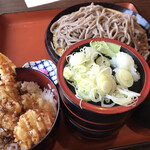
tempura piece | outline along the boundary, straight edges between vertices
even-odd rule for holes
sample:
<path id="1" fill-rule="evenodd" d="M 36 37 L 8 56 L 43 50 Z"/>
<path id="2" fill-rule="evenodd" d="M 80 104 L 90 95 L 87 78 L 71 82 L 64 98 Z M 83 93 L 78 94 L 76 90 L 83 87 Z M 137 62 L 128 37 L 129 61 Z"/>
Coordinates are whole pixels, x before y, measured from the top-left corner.
<path id="1" fill-rule="evenodd" d="M 6 113 L 3 112 L 5 111 L 0 111 L 0 136 L 1 138 L 5 138 L 9 137 L 9 138 L 13 136 L 13 132 L 14 128 L 17 124 L 18 120 L 18 117 L 14 115 Z"/>
<path id="2" fill-rule="evenodd" d="M 17 143 L 24 149 L 29 149 L 34 145 L 37 143 L 44 137 L 51 127 L 53 123 L 53 119 L 51 115 L 48 111 L 41 111 L 36 109 L 34 110 L 29 109 L 27 112 L 20 116 L 20 118 L 17 126 L 15 127 L 14 132 L 15 142 L 19 142 Z"/>
<path id="3" fill-rule="evenodd" d="M 17 120 L 18 122 L 19 118 L 18 116 L 21 114 L 22 110 L 22 105 L 18 102 L 20 102 L 21 97 L 19 96 L 18 85 L 15 78 L 16 74 L 15 68 L 17 67 L 11 62 L 11 60 L 1 53 L 0 54 L 0 137 L 3 138 L 7 137 L 12 136 L 13 131 L 15 126 L 17 125 Z"/>
<path id="4" fill-rule="evenodd" d="M 0 107 L 4 110 L 5 110 L 6 113 L 14 114 L 18 114 L 21 113 L 22 108 L 20 104 L 19 105 L 19 101 L 18 103 L 17 100 L 12 98 L 9 94 L 10 93 L 6 93 L 8 92 L 6 91 L 4 86 L 0 86 Z"/>
<path id="5" fill-rule="evenodd" d="M 15 82 L 15 77 L 16 73 L 15 69 L 16 67 L 9 58 L 4 55 L 1 53 L 0 54 L 0 70 L 1 78 L 0 76 L 1 81 L 0 84 L 4 84 L 6 85 L 10 83 L 8 82 Z"/>
<path id="6" fill-rule="evenodd" d="M 16 81 L 16 66 L 4 55 L 0 53 L 0 142 L 2 141 L 2 144 L 0 143 L 2 149 L 16 149 L 19 145 L 19 149 L 23 148 L 24 149 L 29 149 L 41 140 L 46 134 L 52 126 L 55 118 L 53 105 L 51 103 L 53 100 L 53 94 L 47 89 L 42 90 L 37 83 L 31 82 L 25 82 L 21 83 L 21 81 Z M 48 94 L 48 101 L 46 98 Z M 27 90 L 26 88 L 27 85 Z"/>

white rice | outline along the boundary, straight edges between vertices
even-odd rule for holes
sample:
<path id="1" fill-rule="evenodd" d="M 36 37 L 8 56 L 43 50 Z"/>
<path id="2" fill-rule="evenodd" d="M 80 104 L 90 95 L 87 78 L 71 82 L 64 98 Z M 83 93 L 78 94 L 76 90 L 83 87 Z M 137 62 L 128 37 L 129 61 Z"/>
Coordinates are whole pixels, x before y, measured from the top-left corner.
<path id="1" fill-rule="evenodd" d="M 34 82 L 26 82 L 26 81 L 22 83 L 21 86 L 21 91 L 27 91 L 29 93 L 36 93 L 40 95 L 42 92 L 42 90 L 38 84 Z"/>
<path id="2" fill-rule="evenodd" d="M 51 88 L 51 91 L 47 89 L 44 88 L 44 90 L 41 95 L 42 95 L 43 99 L 48 102 L 52 104 L 54 110 L 54 114 L 56 117 L 57 110 L 57 106 L 56 108 L 57 102 L 57 101 L 55 98 L 54 100 L 53 89 L 52 90 L 50 84 L 49 86 L 48 84 L 49 88 L 50 90 Z"/>
<path id="3" fill-rule="evenodd" d="M 52 105 L 54 112 L 53 116 L 56 116 L 57 110 L 56 104 L 57 106 L 57 101 L 54 97 L 53 91 L 55 90 L 53 89 L 52 89 L 50 85 L 48 84 L 49 89 L 44 88 L 43 92 L 42 90 L 38 84 L 34 82 L 25 82 L 27 81 L 23 82 L 21 85 L 21 89 L 20 87 L 21 92 L 26 92 L 31 94 L 33 93 L 37 93 L 35 94 L 39 96 L 37 97 L 40 97 L 46 101 L 52 104 Z M 4 143 L 2 139 L 0 139 L 0 150 L 25 150 L 21 148 L 18 144 L 13 142 L 13 141 L 7 144 Z"/>
<path id="4" fill-rule="evenodd" d="M 21 91 L 27 91 L 27 92 L 32 94 L 33 93 L 39 94 L 37 95 L 46 101 L 52 104 L 54 110 L 54 114 L 52 115 L 56 116 L 57 110 L 57 106 L 56 108 L 57 102 L 57 101 L 54 97 L 53 91 L 55 90 L 53 89 L 52 89 L 50 85 L 48 84 L 49 89 L 44 88 L 43 92 L 42 90 L 38 84 L 34 82 L 26 82 L 26 81 L 22 83 L 21 86 Z"/>

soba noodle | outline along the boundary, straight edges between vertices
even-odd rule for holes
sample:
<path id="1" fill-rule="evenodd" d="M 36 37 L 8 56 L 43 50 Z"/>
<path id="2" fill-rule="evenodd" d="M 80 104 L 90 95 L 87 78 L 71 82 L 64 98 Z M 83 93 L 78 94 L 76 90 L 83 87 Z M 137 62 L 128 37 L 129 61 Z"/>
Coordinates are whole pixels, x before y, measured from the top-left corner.
<path id="1" fill-rule="evenodd" d="M 95 38 L 99 37 L 115 39 L 125 43 L 131 46 L 140 52 L 143 56 L 146 59 L 149 53 L 148 48 L 147 36 L 145 31 L 137 22 L 137 18 L 134 16 L 130 16 L 129 14 L 117 12 L 110 9 L 105 8 L 99 5 L 94 5 L 92 2 L 90 6 L 82 7 L 77 11 L 67 15 L 62 16 L 62 17 L 51 26 L 50 30 L 53 34 L 54 38 L 54 44 L 56 52 L 61 56 L 63 52 L 62 50 L 62 53 L 56 50 L 60 49 L 65 51 L 68 48 L 72 45 L 82 40 L 91 38 Z"/>

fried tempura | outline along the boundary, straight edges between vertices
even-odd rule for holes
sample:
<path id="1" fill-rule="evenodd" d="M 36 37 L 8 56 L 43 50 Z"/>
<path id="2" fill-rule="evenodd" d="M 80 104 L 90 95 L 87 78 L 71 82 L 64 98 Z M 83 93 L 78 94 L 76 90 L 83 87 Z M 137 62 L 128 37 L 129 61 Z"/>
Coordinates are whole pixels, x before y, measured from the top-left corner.
<path id="1" fill-rule="evenodd" d="M 24 109 L 26 110 L 31 109 L 36 109 L 50 111 L 52 115 L 54 111 L 52 104 L 48 102 L 43 100 L 40 96 L 41 95 L 36 95 L 35 93 L 31 94 L 27 93 L 25 94 L 24 94 L 21 96 L 22 100 L 22 104 Z"/>
<path id="2" fill-rule="evenodd" d="M 45 88 L 44 93 L 44 95 L 42 89 L 40 88 L 38 84 L 36 84 L 33 82 L 24 82 L 21 87 L 22 88 L 20 88 L 22 92 L 21 95 L 21 102 L 23 106 L 23 108 L 25 111 L 29 109 L 36 109 L 50 111 L 53 117 L 55 117 L 56 113 L 54 109 L 54 106 L 47 100 L 46 99 L 45 93 L 47 95 L 48 92 Z"/>
<path id="3" fill-rule="evenodd" d="M 19 118 L 17 116 L 10 114 L 6 113 L 6 114 L 2 111 L 0 111 L 0 126 L 1 124 L 0 129 L 0 137 L 3 138 L 8 138 L 6 137 L 12 138 L 13 136 L 14 127 L 16 126 Z"/>
<path id="4" fill-rule="evenodd" d="M 0 126 L 1 130 L 0 135 L 2 137 L 7 137 L 12 136 L 13 131 L 15 126 L 16 126 L 17 122 L 19 119 L 19 117 L 18 117 L 22 110 L 22 106 L 19 102 L 21 98 L 18 91 L 17 86 L 17 84 L 15 80 L 16 71 L 15 70 L 16 66 L 4 55 L 0 53 Z"/>
<path id="5" fill-rule="evenodd" d="M 15 70 L 16 66 L 14 65 L 10 59 L 1 53 L 0 54 L 0 70 L 1 78 L 0 76 L 1 80 L 1 84 L 5 84 L 6 85 L 10 83 L 8 82 L 14 82 L 15 80 L 16 71 Z"/>
<path id="6" fill-rule="evenodd" d="M 52 118 L 50 113 L 46 111 L 42 111 L 35 109 L 37 110 L 28 110 L 27 112 L 20 116 L 19 122 L 18 123 L 14 130 L 15 143 L 16 142 L 18 142 L 20 146 L 24 149 L 30 149 L 33 145 L 37 143 L 44 137 L 51 127 L 53 122 L 53 118 Z"/>
<path id="7" fill-rule="evenodd" d="M 22 109 L 21 105 L 20 105 L 18 101 L 17 103 L 17 100 L 10 96 L 8 92 L 6 90 L 4 86 L 0 86 L 0 106 L 3 111 L 10 114 L 16 114 L 16 115 L 20 113 L 21 113 L 21 109 Z"/>
<path id="8" fill-rule="evenodd" d="M 53 114 L 54 108 L 53 110 L 52 104 L 47 101 L 45 101 L 43 96 L 39 96 L 43 93 L 42 89 L 36 90 L 35 87 L 30 86 L 28 87 L 33 87 L 28 91 L 23 91 L 21 88 L 22 83 L 18 81 L 16 81 L 16 72 L 15 70 L 16 66 L 4 55 L 0 53 L 0 141 L 3 141 L 3 149 L 9 142 L 13 142 L 24 149 L 29 149 L 34 145 L 37 143 L 44 137 L 51 127 L 54 121 L 54 119 L 51 114 Z M 38 91 L 34 93 L 35 90 Z M 33 81 L 33 85 L 35 84 Z"/>

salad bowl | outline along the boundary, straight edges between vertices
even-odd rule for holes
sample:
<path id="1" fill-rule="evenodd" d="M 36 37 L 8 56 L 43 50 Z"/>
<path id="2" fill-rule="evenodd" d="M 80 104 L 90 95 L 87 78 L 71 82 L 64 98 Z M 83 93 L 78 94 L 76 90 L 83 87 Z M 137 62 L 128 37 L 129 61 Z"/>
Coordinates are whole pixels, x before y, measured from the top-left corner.
<path id="1" fill-rule="evenodd" d="M 144 100 L 148 94 L 150 89 L 150 83 L 148 82 L 148 78 L 150 75 L 150 71 L 148 65 L 141 55 L 134 49 L 121 42 L 115 40 L 104 38 L 93 38 L 95 39 L 90 39 L 79 42 L 70 47 L 61 57 L 58 63 L 57 69 L 58 83 L 59 83 L 62 103 L 63 111 L 68 121 L 81 132 L 83 136 L 90 138 L 97 138 L 107 136 L 119 131 L 120 128 L 125 124 L 127 120 L 131 115 L 136 107 L 140 105 Z M 120 52 L 122 52 L 126 53 L 131 56 L 134 61 L 136 65 L 137 70 L 140 74 L 140 79 L 132 85 L 129 89 L 134 92 L 139 94 L 138 96 L 138 100 L 135 104 L 126 106 L 117 104 L 108 107 L 104 106 L 101 106 L 100 102 L 85 101 L 80 97 L 77 95 L 76 90 L 72 84 L 70 84 L 71 82 L 67 80 L 64 76 L 64 69 L 67 64 L 68 66 L 68 56 L 73 55 L 76 53 L 82 51 L 80 50 L 86 46 L 89 46 L 91 41 L 94 42 L 98 42 L 102 41 L 108 43 L 112 43 L 117 45 L 120 46 Z M 113 67 L 110 68 L 114 69 Z"/>

